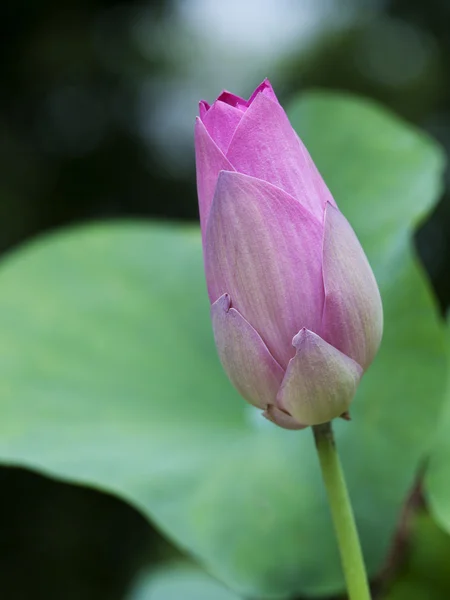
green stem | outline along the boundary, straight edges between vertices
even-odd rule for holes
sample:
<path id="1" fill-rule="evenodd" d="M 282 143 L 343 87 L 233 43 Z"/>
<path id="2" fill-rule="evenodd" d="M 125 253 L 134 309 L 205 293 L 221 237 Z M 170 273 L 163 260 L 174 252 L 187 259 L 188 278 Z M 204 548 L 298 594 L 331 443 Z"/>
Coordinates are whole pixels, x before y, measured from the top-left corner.
<path id="1" fill-rule="evenodd" d="M 351 504 L 342 468 L 335 444 L 331 423 L 313 426 L 314 437 L 321 467 L 322 474 L 328 497 L 338 543 L 348 594 L 349 600 L 370 600 L 371 598 L 362 552 Z"/>

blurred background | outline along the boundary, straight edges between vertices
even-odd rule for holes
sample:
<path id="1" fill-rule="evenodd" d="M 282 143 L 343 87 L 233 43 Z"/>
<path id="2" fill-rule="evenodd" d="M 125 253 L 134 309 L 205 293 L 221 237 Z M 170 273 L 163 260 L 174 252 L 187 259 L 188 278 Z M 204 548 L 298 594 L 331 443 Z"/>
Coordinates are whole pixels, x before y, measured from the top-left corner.
<path id="1" fill-rule="evenodd" d="M 239 0 L 153 0 L 129 2 L 118 0 L 27 0 L 4 0 L 0 6 L 0 251 L 5 252 L 41 232 L 94 219 L 138 217 L 197 221 L 193 141 L 193 122 L 200 97 L 212 101 L 224 87 L 246 97 L 265 76 L 270 78 L 282 103 L 299 90 L 314 87 L 342 90 L 374 98 L 408 121 L 428 131 L 450 152 L 450 2 L 446 0 Z M 2 599 L 109 600 L 125 598 L 139 569 L 176 553 L 136 511 L 115 499 L 99 493 L 54 482 L 20 469 L 1 469 L 0 474 L 0 587 Z M 449 176 L 438 208 L 417 234 L 417 247 L 444 312 L 450 303 L 450 183 Z"/>

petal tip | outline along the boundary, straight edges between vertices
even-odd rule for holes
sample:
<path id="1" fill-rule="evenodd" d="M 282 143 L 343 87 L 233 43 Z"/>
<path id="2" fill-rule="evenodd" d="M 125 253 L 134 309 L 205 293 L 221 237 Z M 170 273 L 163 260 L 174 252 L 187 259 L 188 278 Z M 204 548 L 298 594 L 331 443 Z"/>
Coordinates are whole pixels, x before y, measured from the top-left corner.
<path id="1" fill-rule="evenodd" d="M 267 76 L 256 88 L 252 94 L 248 101 L 249 107 L 258 95 L 262 95 L 274 102 L 278 103 L 278 100 L 276 96 L 272 86 Z"/>
<path id="2" fill-rule="evenodd" d="M 210 104 L 206 101 L 204 100 L 200 100 L 199 105 L 199 115 L 202 120 L 210 108 Z"/>
<path id="3" fill-rule="evenodd" d="M 240 175 L 234 171 L 230 171 L 225 169 L 223 169 L 219 171 L 219 172 L 217 180 L 216 189 L 219 185 L 223 185 L 232 180 L 237 176 Z"/>
<path id="4" fill-rule="evenodd" d="M 307 334 L 308 330 L 304 327 L 299 330 L 299 332 L 293 337 L 292 342 L 292 346 L 297 349 L 301 345 L 304 338 Z"/>
<path id="5" fill-rule="evenodd" d="M 219 101 L 239 109 L 244 112 L 248 105 L 247 101 L 243 98 L 232 93 L 224 89 L 217 98 L 216 102 Z"/>
<path id="6" fill-rule="evenodd" d="M 208 137 L 210 141 L 214 143 L 209 133 L 206 128 L 201 116 L 196 116 L 195 121 L 195 132 L 197 136 L 201 139 L 205 137 Z"/>
<path id="7" fill-rule="evenodd" d="M 324 211 L 327 212 L 325 211 L 331 210 L 335 212 L 340 212 L 340 211 L 337 206 L 334 205 L 330 200 L 326 200 L 325 203 L 325 207 Z"/>
<path id="8" fill-rule="evenodd" d="M 212 305 L 211 308 L 211 312 L 215 311 L 217 309 L 223 311 L 224 313 L 228 313 L 231 307 L 231 299 L 229 293 L 225 293 L 217 299 Z"/>

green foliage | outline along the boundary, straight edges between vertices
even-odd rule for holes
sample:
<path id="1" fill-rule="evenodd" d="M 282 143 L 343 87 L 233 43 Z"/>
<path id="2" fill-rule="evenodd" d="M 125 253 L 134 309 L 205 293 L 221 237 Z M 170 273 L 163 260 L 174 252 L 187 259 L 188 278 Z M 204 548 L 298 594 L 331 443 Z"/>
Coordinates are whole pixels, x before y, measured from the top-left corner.
<path id="1" fill-rule="evenodd" d="M 127 600 L 240 600 L 238 596 L 225 588 L 199 569 L 189 564 L 175 564 L 144 574 L 140 577 Z"/>
<path id="2" fill-rule="evenodd" d="M 63 479 L 110 491 L 137 507 L 182 548 L 187 549 L 212 572 L 240 594 L 265 598 L 289 597 L 296 593 L 316 595 L 338 592 L 344 584 L 310 431 L 289 432 L 275 428 L 238 397 L 222 372 L 213 345 L 203 273 L 199 230 L 142 223 L 95 224 L 44 238 L 11 255 L 0 267 L 0 396 L 3 410 L 0 425 L 0 456 L 4 463 L 24 465 Z M 353 422 L 337 422 L 337 436 L 371 575 L 376 573 L 383 563 L 403 501 L 432 436 L 440 407 L 446 366 L 443 334 L 429 289 L 412 251 L 411 230 L 435 203 L 442 166 L 441 152 L 432 142 L 371 104 L 337 95 L 316 93 L 304 96 L 292 106 L 291 116 L 342 209 L 356 230 L 376 272 L 384 301 L 385 333 L 381 351 L 360 387 L 352 412 Z"/>
<path id="3" fill-rule="evenodd" d="M 449 433 L 450 429 L 450 378 L 448 376 L 445 402 L 442 413 L 438 430 L 431 451 L 426 476 L 426 492 L 432 512 L 439 523 L 446 531 L 450 533 L 450 437 Z M 450 312 L 447 321 L 447 345 L 449 348 L 449 359 L 448 370 L 450 373 Z"/>
<path id="4" fill-rule="evenodd" d="M 450 575 L 448 567 L 450 558 L 450 536 L 443 532 L 426 512 L 422 511 L 415 516 L 407 545 L 407 555 L 405 563 L 386 595 L 383 595 L 383 600 L 447 600 L 450 587 Z"/>

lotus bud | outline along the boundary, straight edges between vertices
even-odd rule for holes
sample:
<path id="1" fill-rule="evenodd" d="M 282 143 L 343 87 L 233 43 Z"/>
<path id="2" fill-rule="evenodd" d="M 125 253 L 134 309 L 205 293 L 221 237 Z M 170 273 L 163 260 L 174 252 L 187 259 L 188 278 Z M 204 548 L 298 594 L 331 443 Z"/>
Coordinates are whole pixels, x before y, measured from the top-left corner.
<path id="1" fill-rule="evenodd" d="M 380 344 L 383 326 L 382 306 L 377 283 L 365 254 L 352 228 L 340 211 L 305 147 L 293 129 L 269 82 L 265 80 L 254 92 L 248 101 L 224 91 L 211 106 L 202 100 L 195 128 L 195 141 L 198 195 L 205 268 L 215 342 L 222 365 L 233 385 L 248 402 L 263 410 L 266 417 L 284 428 L 297 429 L 326 422 L 347 412 L 362 376 L 373 360 Z"/>

